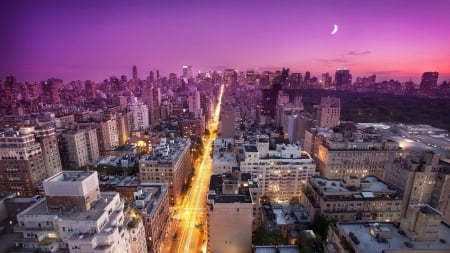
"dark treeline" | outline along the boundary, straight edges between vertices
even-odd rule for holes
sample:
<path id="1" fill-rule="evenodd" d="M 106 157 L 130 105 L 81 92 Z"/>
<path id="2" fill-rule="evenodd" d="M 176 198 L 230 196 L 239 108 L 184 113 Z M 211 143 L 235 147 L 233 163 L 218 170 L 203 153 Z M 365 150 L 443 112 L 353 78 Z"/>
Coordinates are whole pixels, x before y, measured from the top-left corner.
<path id="1" fill-rule="evenodd" d="M 341 99 L 341 120 L 359 122 L 390 122 L 410 124 L 428 124 L 440 128 L 450 130 L 450 99 L 437 99 L 423 98 L 408 96 L 401 96 L 386 94 L 358 93 L 347 91 L 321 90 L 319 89 L 305 89 L 301 90 L 285 90 L 291 97 L 298 94 L 303 97 L 304 106 L 306 111 L 312 112 L 313 104 L 319 104 L 321 96 L 333 96 Z"/>

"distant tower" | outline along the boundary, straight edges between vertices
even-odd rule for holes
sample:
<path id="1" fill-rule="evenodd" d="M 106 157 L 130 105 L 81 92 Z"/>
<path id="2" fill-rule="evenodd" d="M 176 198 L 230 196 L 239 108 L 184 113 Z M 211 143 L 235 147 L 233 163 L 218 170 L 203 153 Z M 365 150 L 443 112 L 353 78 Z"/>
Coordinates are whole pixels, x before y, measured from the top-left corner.
<path id="1" fill-rule="evenodd" d="M 85 81 L 85 89 L 87 98 L 91 99 L 95 99 L 96 97 L 96 90 L 97 86 L 96 83 L 93 82 L 89 80 Z"/>
<path id="2" fill-rule="evenodd" d="M 308 85 L 308 84 L 310 80 L 310 73 L 308 70 L 306 73 L 305 71 L 304 84 L 307 85 Z"/>
<path id="3" fill-rule="evenodd" d="M 132 72 L 133 80 L 137 81 L 138 79 L 138 74 L 136 65 L 135 64 L 132 68 Z"/>
<path id="4" fill-rule="evenodd" d="M 152 71 L 150 71 L 149 76 L 149 82 L 153 83 L 155 81 L 154 78 L 154 72 Z"/>
<path id="5" fill-rule="evenodd" d="M 322 97 L 321 100 L 320 105 L 314 105 L 314 109 L 316 124 L 320 127 L 332 128 L 333 127 L 339 125 L 341 107 L 340 100 L 339 98 L 331 97 Z"/>
<path id="6" fill-rule="evenodd" d="M 10 106 L 15 105 L 17 96 L 16 94 L 18 87 L 17 88 L 16 78 L 13 76 L 7 76 L 5 81 L 4 84 L 5 98 L 4 96 L 5 102 L 4 100 L 5 104 Z"/>
<path id="7" fill-rule="evenodd" d="M 438 72 L 424 72 L 421 79 L 420 88 L 422 90 L 427 90 L 432 89 L 437 87 L 437 83 L 439 74 Z"/>
<path id="8" fill-rule="evenodd" d="M 192 66 L 184 65 L 183 67 L 182 65 L 183 75 L 182 73 L 182 78 L 187 78 L 189 79 L 193 77 L 192 72 Z"/>
<path id="9" fill-rule="evenodd" d="M 156 80 L 159 81 L 160 79 L 160 75 L 159 70 L 156 70 Z"/>
<path id="10" fill-rule="evenodd" d="M 331 85 L 332 79 L 330 75 L 328 74 L 330 73 L 325 73 L 323 74 L 322 75 L 321 81 L 322 87 L 323 88 L 329 88 Z"/>
<path id="11" fill-rule="evenodd" d="M 345 89 L 351 87 L 352 81 L 352 76 L 349 69 L 337 69 L 335 73 L 335 83 L 336 89 Z"/>

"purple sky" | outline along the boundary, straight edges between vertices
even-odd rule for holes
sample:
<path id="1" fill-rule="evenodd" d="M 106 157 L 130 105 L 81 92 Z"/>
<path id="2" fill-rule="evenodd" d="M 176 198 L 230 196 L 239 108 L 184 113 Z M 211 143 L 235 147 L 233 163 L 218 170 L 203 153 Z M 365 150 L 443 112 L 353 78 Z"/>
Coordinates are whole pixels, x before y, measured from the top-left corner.
<path id="1" fill-rule="evenodd" d="M 419 81 L 422 71 L 440 71 L 439 83 L 450 78 L 450 0 L 382 0 L 276 1 L 224 1 L 216 0 L 194 1 L 108 1 L 104 0 L 84 1 L 17 0 L 0 2 L 0 79 L 4 79 L 6 75 L 15 75 L 18 80 L 32 82 L 52 77 L 62 78 L 66 81 L 91 79 L 98 82 L 112 75 L 131 75 L 131 65 L 137 65 L 140 78 L 146 78 L 150 70 L 160 69 L 162 76 L 172 72 L 180 74 L 182 65 L 192 65 L 195 72 L 213 69 L 220 70 L 226 67 L 237 67 L 240 71 L 250 68 L 261 70 L 290 67 L 292 73 L 309 71 L 317 76 L 325 72 L 333 73 L 337 67 L 349 67 L 354 76 L 377 74 L 378 80 L 393 79 Z M 330 36 L 334 23 L 340 27 L 338 33 Z"/>

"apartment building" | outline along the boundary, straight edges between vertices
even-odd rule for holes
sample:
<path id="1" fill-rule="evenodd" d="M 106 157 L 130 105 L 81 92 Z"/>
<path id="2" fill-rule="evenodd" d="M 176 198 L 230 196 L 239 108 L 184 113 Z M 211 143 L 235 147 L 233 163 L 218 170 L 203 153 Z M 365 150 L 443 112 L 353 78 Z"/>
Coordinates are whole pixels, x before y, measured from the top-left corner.
<path id="1" fill-rule="evenodd" d="M 167 182 L 169 185 L 169 196 L 171 205 L 181 203 L 183 186 L 185 186 L 189 177 L 193 171 L 191 163 L 190 152 L 191 143 L 189 138 L 161 138 L 159 142 L 154 145 L 152 150 L 152 154 L 145 156 L 139 160 L 140 183 L 158 183 Z"/>
<path id="2" fill-rule="evenodd" d="M 344 179 L 332 179 L 316 176 L 309 179 L 307 188 L 302 196 L 301 200 L 311 216 L 322 215 L 331 220 L 342 221 L 364 220 L 379 221 L 400 221 L 401 213 L 402 197 L 396 189 L 387 185 L 387 184 L 378 178 L 371 176 L 360 179 L 354 176 L 350 176 Z"/>
<path id="3" fill-rule="evenodd" d="M 23 236 L 15 242 L 17 246 L 26 249 L 39 249 L 46 252 L 56 252 L 61 249 L 69 252 L 106 253 L 116 253 L 131 252 L 128 224 L 129 220 L 123 213 L 124 204 L 117 192 L 100 192 L 96 171 L 87 172 L 75 171 L 63 171 L 43 181 L 45 197 L 17 215 L 18 224 L 14 232 L 21 232 Z"/>
<path id="4" fill-rule="evenodd" d="M 350 124 L 341 125 L 341 129 L 327 137 L 323 138 L 308 136 L 317 142 L 306 141 L 313 156 L 317 161 L 317 168 L 320 172 L 322 176 L 329 178 L 338 178 L 342 179 L 351 176 L 364 177 L 372 175 L 383 179 L 385 168 L 390 166 L 396 158 L 404 156 L 405 152 L 400 148 L 398 143 L 389 139 L 384 138 L 378 133 L 371 128 L 359 130 L 354 129 Z"/>
<path id="5" fill-rule="evenodd" d="M 152 252 L 157 253 L 162 252 L 162 243 L 164 239 L 164 236 L 168 228 L 169 218 L 169 204 L 168 183 L 142 183 L 134 193 L 134 205 L 143 222 L 145 230 L 145 237 L 147 242 L 148 252 Z"/>
<path id="6" fill-rule="evenodd" d="M 55 133 L 53 128 L 37 129 L 31 127 L 29 128 L 22 128 L 18 131 L 14 131 L 10 129 L 5 130 L 0 132 L 0 169 L 3 173 L 0 174 L 0 191 L 9 192 L 14 192 L 18 196 L 26 196 L 30 197 L 38 193 L 38 188 L 42 181 L 62 170 Z"/>
<path id="7" fill-rule="evenodd" d="M 79 168 L 87 165 L 92 164 L 98 161 L 100 156 L 99 151 L 96 130 L 92 128 L 90 129 L 70 130 L 66 130 L 61 133 L 60 138 L 61 159 L 65 168 Z"/>
<path id="8" fill-rule="evenodd" d="M 250 173 L 257 176 L 260 184 L 261 191 L 261 195 L 269 197 L 273 202 L 284 201 L 288 201 L 292 198 L 300 195 L 302 187 L 306 185 L 308 178 L 319 174 L 316 171 L 316 163 L 308 153 L 302 151 L 299 146 L 288 144 L 277 144 L 275 150 L 269 150 L 269 138 L 266 136 L 258 136 L 255 144 L 245 144 L 243 147 L 243 159 L 240 163 L 240 167 L 243 172 Z"/>

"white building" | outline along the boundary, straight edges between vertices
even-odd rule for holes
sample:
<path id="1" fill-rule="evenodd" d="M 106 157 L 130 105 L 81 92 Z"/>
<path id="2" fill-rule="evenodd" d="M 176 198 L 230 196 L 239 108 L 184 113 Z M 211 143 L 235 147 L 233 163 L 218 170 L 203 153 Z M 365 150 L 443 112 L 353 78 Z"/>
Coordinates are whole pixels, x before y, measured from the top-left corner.
<path id="1" fill-rule="evenodd" d="M 195 86 L 189 86 L 188 104 L 190 113 L 193 113 L 194 117 L 195 118 L 199 118 L 202 114 L 202 112 L 200 102 L 200 93 Z"/>
<path id="2" fill-rule="evenodd" d="M 99 253 L 120 253 L 131 252 L 128 224 L 129 219 L 123 213 L 124 204 L 117 192 L 100 192 L 98 181 L 97 172 L 63 171 L 47 179 L 43 183 L 45 197 L 17 215 L 18 225 L 15 229 L 16 232 L 22 232 L 23 238 L 16 241 L 18 247 L 30 249 L 39 249 L 43 251 L 56 252 L 60 249 L 65 249 L 70 252 Z"/>
<path id="3" fill-rule="evenodd" d="M 133 130 L 135 131 L 148 129 L 149 125 L 149 111 L 148 106 L 143 103 L 142 101 L 138 101 L 137 97 L 133 97 L 132 96 L 131 101 L 128 105 L 128 109 L 133 113 Z"/>
<path id="4" fill-rule="evenodd" d="M 238 165 L 237 160 L 234 154 L 230 152 L 224 151 L 225 152 L 219 151 L 213 153 L 213 169 L 212 173 L 215 174 L 219 174 L 224 173 L 231 172 L 233 167 L 237 167 Z"/>
<path id="5" fill-rule="evenodd" d="M 308 178 L 319 174 L 316 171 L 316 164 L 309 154 L 303 151 L 297 145 L 282 145 L 278 144 L 275 150 L 269 150 L 269 138 L 266 136 L 257 136 L 256 144 L 250 144 L 244 145 L 244 159 L 240 165 L 242 172 L 247 172 L 257 176 L 259 180 L 261 191 L 261 195 L 270 197 L 272 201 L 288 201 L 293 197 L 297 197 L 301 194 L 302 187 L 306 185 Z"/>

